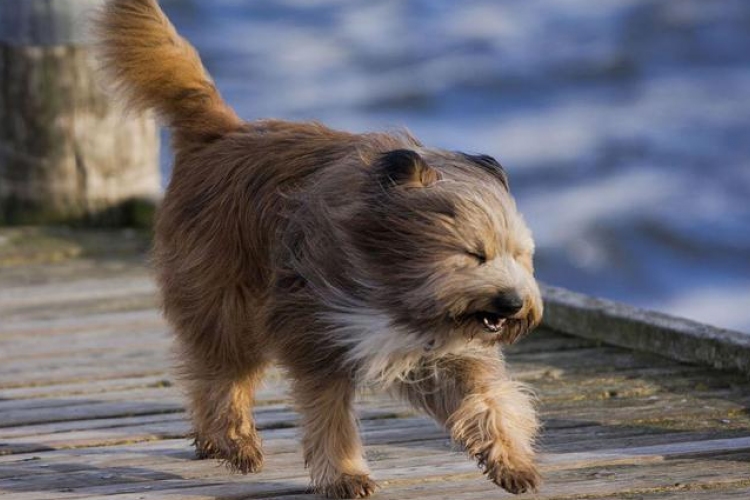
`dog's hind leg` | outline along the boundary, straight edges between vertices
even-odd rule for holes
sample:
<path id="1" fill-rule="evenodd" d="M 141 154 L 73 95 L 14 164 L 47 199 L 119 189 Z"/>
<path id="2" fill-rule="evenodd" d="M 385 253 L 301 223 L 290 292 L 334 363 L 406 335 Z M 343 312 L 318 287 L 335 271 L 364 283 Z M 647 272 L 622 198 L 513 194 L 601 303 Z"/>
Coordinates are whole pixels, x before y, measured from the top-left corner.
<path id="1" fill-rule="evenodd" d="M 260 362 L 254 366 L 249 366 L 243 371 L 232 376 L 228 373 L 209 377 L 195 377 L 189 375 L 196 374 L 196 366 L 189 367 L 191 372 L 187 377 L 191 416 L 193 421 L 196 452 L 197 458 L 214 458 L 222 460 L 233 470 L 244 473 L 256 472 L 262 468 L 263 457 L 260 437 L 256 429 L 252 414 L 253 399 L 256 387 L 261 378 L 265 363 Z"/>
<path id="2" fill-rule="evenodd" d="M 532 402 L 533 398 L 522 385 L 509 379 L 505 373 L 503 362 L 497 353 L 489 351 L 454 356 L 426 362 L 412 372 L 406 380 L 397 383 L 393 390 L 414 406 L 427 412 L 448 429 L 454 441 L 465 447 L 470 456 L 475 458 L 489 479 L 511 493 L 521 493 L 537 489 L 540 479 L 534 461 L 533 441 L 538 429 L 538 422 Z"/>
<path id="3" fill-rule="evenodd" d="M 375 491 L 376 485 L 369 477 L 369 471 L 364 459 L 363 448 L 358 432 L 356 419 L 353 409 L 353 402 L 355 391 L 354 382 L 347 377 L 334 378 L 295 374 L 294 393 L 295 399 L 303 418 L 303 449 L 306 464 L 310 469 L 313 486 L 316 492 L 331 498 L 343 499 L 368 497 Z"/>
<path id="4" fill-rule="evenodd" d="M 257 432 L 252 413 L 255 391 L 269 362 L 262 340 L 262 331 L 254 314 L 258 307 L 252 295 L 241 286 L 217 285 L 217 278 L 207 273 L 190 272 L 183 270 L 175 271 L 175 256 L 163 250 L 157 254 L 166 264 L 162 264 L 160 277 L 164 311 L 175 333 L 175 352 L 178 363 L 177 372 L 186 389 L 188 411 L 193 425 L 192 431 L 198 458 L 215 458 L 223 461 L 230 469 L 244 473 L 259 471 L 262 466 L 261 440 Z"/>

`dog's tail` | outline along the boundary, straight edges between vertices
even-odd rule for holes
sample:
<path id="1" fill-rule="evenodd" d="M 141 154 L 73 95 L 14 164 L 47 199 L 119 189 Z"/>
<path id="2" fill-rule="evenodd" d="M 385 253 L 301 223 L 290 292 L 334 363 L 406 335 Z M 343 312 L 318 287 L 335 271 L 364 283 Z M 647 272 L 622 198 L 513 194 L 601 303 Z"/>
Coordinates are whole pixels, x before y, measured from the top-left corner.
<path id="1" fill-rule="evenodd" d="M 104 70 L 112 80 L 115 90 L 121 91 L 128 104 L 138 110 L 154 109 L 179 138 L 209 138 L 223 135 L 241 126 L 242 122 L 221 97 L 194 48 L 178 34 L 155 0 L 109 0 L 95 18 L 95 34 L 97 38 L 98 55 Z"/>

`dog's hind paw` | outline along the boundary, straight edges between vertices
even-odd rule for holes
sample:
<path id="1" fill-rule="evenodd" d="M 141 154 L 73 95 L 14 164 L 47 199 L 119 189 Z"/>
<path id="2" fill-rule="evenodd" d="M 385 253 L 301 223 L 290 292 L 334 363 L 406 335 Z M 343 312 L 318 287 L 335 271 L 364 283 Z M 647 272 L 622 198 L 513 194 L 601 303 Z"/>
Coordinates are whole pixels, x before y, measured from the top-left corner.
<path id="1" fill-rule="evenodd" d="M 314 487 L 315 492 L 333 499 L 354 499 L 370 497 L 377 490 L 377 484 L 366 475 L 359 475 L 343 474 L 334 481 L 328 484 L 324 484 Z"/>
<path id="2" fill-rule="evenodd" d="M 198 459 L 217 459 L 222 461 L 231 471 L 245 474 L 258 472 L 262 469 L 263 461 L 263 455 L 261 447 L 260 440 L 252 437 L 248 437 L 241 439 L 224 441 L 222 445 L 218 445 L 208 440 L 195 438 L 196 455 Z"/>

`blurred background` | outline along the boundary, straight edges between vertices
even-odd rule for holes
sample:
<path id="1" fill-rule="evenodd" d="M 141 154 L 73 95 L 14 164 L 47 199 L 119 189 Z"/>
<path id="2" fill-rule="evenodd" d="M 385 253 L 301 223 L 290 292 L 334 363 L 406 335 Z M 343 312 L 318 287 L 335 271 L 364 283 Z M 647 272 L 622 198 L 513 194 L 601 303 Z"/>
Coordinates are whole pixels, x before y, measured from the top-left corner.
<path id="1" fill-rule="evenodd" d="M 407 127 L 428 145 L 494 155 L 508 170 L 514 195 L 536 237 L 538 277 L 545 282 L 750 333 L 750 3 L 746 0 L 562 0 L 553 2 L 534 0 L 358 0 L 162 0 L 162 4 L 177 26 L 199 49 L 224 96 L 244 118 L 274 117 L 295 120 L 318 119 L 333 127 L 357 131 Z M 162 159 L 164 178 L 169 178 L 169 153 L 165 148 Z"/>
<path id="2" fill-rule="evenodd" d="M 160 0 L 179 30 L 196 45 L 225 97 L 244 118 L 316 119 L 336 128 L 358 131 L 408 128 L 428 145 L 496 156 L 510 174 L 512 192 L 536 237 L 538 278 L 547 283 L 750 333 L 750 3 L 746 0 L 521 0 Z M 9 14 L 30 3 L 1 0 L 6 22 L 0 26 L 7 34 L 17 27 Z M 160 164 L 163 188 L 171 175 L 168 139 L 164 133 Z M 128 131 L 113 147 L 119 151 L 140 151 Z M 49 235 L 25 235 L 21 249 L 45 244 Z M 2 245 L 16 235 L 3 232 L 0 236 L 0 268 L 3 261 Z M 108 237 L 99 237 L 84 250 L 106 245 Z M 0 171 L 3 175 L 3 150 L 0 146 Z M 78 184 L 91 184 L 91 174 Z M 128 184 L 115 179 L 111 187 Z"/>

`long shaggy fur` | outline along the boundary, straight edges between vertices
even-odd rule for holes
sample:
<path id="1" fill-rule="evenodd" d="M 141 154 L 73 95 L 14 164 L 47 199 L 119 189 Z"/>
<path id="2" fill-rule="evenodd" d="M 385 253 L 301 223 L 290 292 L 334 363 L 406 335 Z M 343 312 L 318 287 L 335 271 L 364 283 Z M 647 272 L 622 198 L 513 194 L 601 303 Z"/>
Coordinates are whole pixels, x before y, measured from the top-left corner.
<path id="1" fill-rule="evenodd" d="M 354 134 L 333 130 L 316 123 L 294 123 L 272 120 L 244 122 L 224 103 L 193 48 L 175 31 L 154 0 L 109 0 L 97 22 L 103 66 L 135 109 L 155 109 L 174 133 L 175 167 L 155 224 L 154 262 L 165 314 L 175 333 L 180 373 L 187 390 L 197 456 L 220 459 L 243 474 L 261 469 L 263 456 L 252 414 L 253 394 L 269 363 L 280 363 L 292 377 L 293 394 L 302 418 L 304 456 L 316 491 L 334 498 L 369 497 L 377 487 L 369 477 L 352 405 L 356 387 L 368 383 L 388 390 L 433 416 L 478 461 L 489 478 L 514 494 L 536 488 L 539 478 L 534 463 L 533 441 L 538 427 L 531 396 L 507 375 L 497 345 L 514 341 L 540 323 L 543 308 L 532 268 L 533 239 L 515 206 L 503 168 L 493 158 L 428 148 L 408 134 Z"/>
<path id="2" fill-rule="evenodd" d="M 115 0 L 107 3 L 96 21 L 96 32 L 100 41 L 98 53 L 106 70 L 111 72 L 111 78 L 130 106 L 140 110 L 155 109 L 163 120 L 181 135 L 202 136 L 219 136 L 239 128 L 242 123 L 233 111 L 224 103 L 194 48 L 178 34 L 155 0 Z"/>

